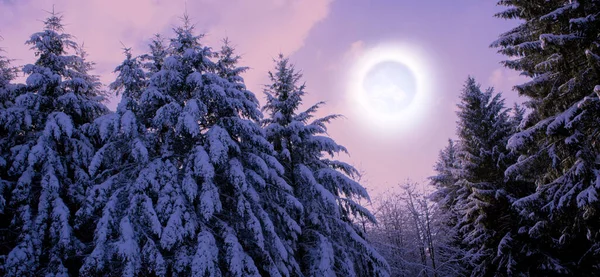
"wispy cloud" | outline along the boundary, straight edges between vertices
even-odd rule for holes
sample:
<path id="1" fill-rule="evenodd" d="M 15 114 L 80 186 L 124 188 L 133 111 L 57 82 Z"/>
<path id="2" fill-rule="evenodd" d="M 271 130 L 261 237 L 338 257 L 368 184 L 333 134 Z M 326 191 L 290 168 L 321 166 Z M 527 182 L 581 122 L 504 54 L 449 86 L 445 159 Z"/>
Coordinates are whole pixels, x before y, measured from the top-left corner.
<path id="1" fill-rule="evenodd" d="M 115 77 L 110 73 L 122 59 L 121 43 L 133 47 L 135 53 L 142 53 L 151 36 L 155 33 L 169 34 L 171 28 L 177 24 L 180 17 L 186 10 L 199 30 L 206 34 L 205 43 L 216 48 L 220 47 L 220 40 L 227 36 L 237 47 L 238 53 L 243 55 L 243 64 L 249 66 L 253 69 L 245 75 L 250 88 L 258 93 L 265 80 L 266 73 L 272 66 L 271 58 L 282 52 L 289 55 L 301 48 L 311 29 L 320 21 L 327 17 L 332 0 L 261 0 L 253 1 L 235 0 L 219 1 L 215 0 L 177 1 L 153 0 L 90 0 L 86 1 L 74 0 L 28 0 L 20 1 L 0 0 L 0 35 L 5 38 L 0 44 L 19 64 L 32 62 L 34 57 L 24 44 L 28 36 L 42 29 L 42 21 L 47 15 L 46 11 L 54 9 L 63 14 L 67 32 L 75 36 L 78 42 L 84 42 L 91 61 L 97 62 L 96 73 L 101 75 L 103 82 L 108 83 Z"/>

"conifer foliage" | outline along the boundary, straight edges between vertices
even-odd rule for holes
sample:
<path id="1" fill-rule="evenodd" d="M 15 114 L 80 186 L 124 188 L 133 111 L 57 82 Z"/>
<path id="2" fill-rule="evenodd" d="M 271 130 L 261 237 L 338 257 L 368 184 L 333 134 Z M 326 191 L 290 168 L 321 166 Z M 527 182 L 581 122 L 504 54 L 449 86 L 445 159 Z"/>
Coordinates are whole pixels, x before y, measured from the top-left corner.
<path id="1" fill-rule="evenodd" d="M 267 91 L 269 119 L 264 119 L 255 95 L 246 88 L 242 75 L 248 68 L 239 65 L 240 57 L 227 39 L 217 52 L 204 44 L 186 14 L 168 41 L 158 34 L 151 40 L 148 53 L 136 56 L 130 48 L 124 48 L 124 60 L 115 68 L 116 78 L 107 88 L 122 99 L 113 113 L 101 103 L 106 95 L 98 78 L 90 73 L 94 64 L 86 60 L 86 53 L 63 28 L 61 15 L 53 12 L 45 21 L 43 31 L 33 34 L 27 42 L 37 57 L 35 63 L 22 66 L 26 84 L 15 84 L 17 71 L 8 58 L 0 57 L 0 276 L 389 276 L 389 266 L 367 241 L 365 231 L 356 225 L 357 219 L 375 223 L 375 217 L 358 201 L 370 199 L 367 192 L 356 180 L 358 171 L 348 164 L 335 159 L 335 154 L 348 151 L 326 135 L 326 126 L 337 114 L 312 120 L 322 102 L 298 113 L 305 88 L 297 84 L 302 76 L 281 55 Z"/>
<path id="2" fill-rule="evenodd" d="M 13 244 L 9 242 L 14 239 L 14 234 L 11 233 L 9 228 L 12 215 L 10 208 L 7 208 L 10 193 L 16 182 L 15 176 L 8 174 L 9 164 L 11 153 L 10 149 L 17 143 L 12 139 L 14 135 L 8 135 L 7 127 L 10 127 L 7 123 L 10 119 L 9 108 L 13 106 L 18 87 L 13 81 L 18 71 L 15 67 L 11 65 L 11 60 L 1 54 L 4 49 L 0 48 L 0 134 L 4 134 L 0 138 L 0 256 L 3 257 L 10 251 Z M 3 271 L 0 268 L 0 273 Z"/>
<path id="3" fill-rule="evenodd" d="M 348 151 L 326 135 L 326 124 L 339 115 L 331 115 L 312 120 L 316 111 L 324 103 L 318 103 L 301 112 L 299 111 L 305 91 L 305 86 L 298 83 L 302 77 L 281 53 L 277 59 L 274 71 L 269 73 L 271 83 L 266 87 L 267 102 L 263 109 L 271 116 L 264 120 L 267 137 L 274 147 L 278 158 L 284 168 L 285 176 L 304 208 L 299 220 L 302 231 L 299 241 L 297 256 L 305 276 L 387 276 L 389 270 L 386 262 L 368 243 L 360 229 L 352 223 L 353 218 L 364 218 L 376 222 L 372 214 L 357 202 L 361 199 L 369 199 L 366 190 L 352 178 L 359 175 L 355 168 L 343 162 L 332 159 L 335 154 Z"/>
<path id="4" fill-rule="evenodd" d="M 456 184 L 461 176 L 461 165 L 459 157 L 459 144 L 450 138 L 446 147 L 439 152 L 438 159 L 434 166 L 435 175 L 430 177 L 431 185 L 435 187 L 436 191 L 431 196 L 432 200 L 439 204 L 441 209 L 447 213 L 447 224 L 453 226 L 457 223 L 459 214 L 455 206 L 457 198 L 457 194 L 460 187 Z"/>
<path id="5" fill-rule="evenodd" d="M 521 20 L 520 25 L 502 35 L 491 45 L 512 59 L 503 62 L 505 66 L 531 78 L 529 82 L 516 86 L 517 91 L 528 98 L 526 104 L 530 112 L 525 118 L 521 130 L 510 139 L 508 145 L 511 150 L 521 155 L 518 161 L 507 170 L 506 175 L 512 179 L 535 182 L 536 191 L 514 203 L 525 219 L 519 233 L 527 238 L 527 243 L 518 248 L 527 257 L 520 266 L 523 271 L 535 275 L 594 276 L 600 274 L 600 225 L 598 193 L 600 188 L 600 168 L 598 157 L 600 150 L 598 142 L 600 95 L 600 52 L 598 40 L 600 2 L 578 0 L 568 1 L 512 1 L 504 0 L 497 3 L 508 8 L 496 16 L 503 18 Z"/>
<path id="6" fill-rule="evenodd" d="M 506 148 L 507 141 L 514 131 L 523 111 L 517 107 L 514 118 L 509 116 L 509 109 L 505 108 L 501 93 L 494 93 L 493 88 L 483 91 L 473 78 L 468 77 L 460 96 L 457 127 L 458 142 L 450 141 L 448 146 L 440 153 L 439 159 L 434 168 L 437 174 L 429 179 L 436 190 L 431 197 L 444 213 L 446 223 L 451 227 L 448 238 L 453 246 L 463 250 L 454 252 L 459 255 L 453 258 L 461 263 L 465 271 L 461 274 L 473 276 L 492 276 L 501 267 L 506 266 L 508 260 L 497 257 L 498 249 L 506 235 L 512 232 L 520 218 L 510 210 L 511 202 L 522 193 L 523 188 L 515 188 L 515 184 L 505 180 L 504 171 L 516 159 Z"/>
<path id="7" fill-rule="evenodd" d="M 71 224 L 76 210 L 82 205 L 85 192 L 91 181 L 87 169 L 95 150 L 93 146 L 82 130 L 96 118 L 108 111 L 100 102 L 99 82 L 96 77 L 88 73 L 92 65 L 84 59 L 84 52 L 63 30 L 60 15 L 53 13 L 44 22 L 44 30 L 32 35 L 27 42 L 38 59 L 34 64 L 25 65 L 22 70 L 27 76 L 26 85 L 14 93 L 9 94 L 4 103 L 10 103 L 3 107 L 0 123 L 4 141 L 8 141 L 10 155 L 4 161 L 3 179 L 10 184 L 4 193 L 7 206 L 5 210 L 13 236 L 2 242 L 11 248 L 5 259 L 4 272 L 7 276 L 64 276 L 75 273 L 67 270 L 76 265 L 84 247 L 80 239 L 81 235 Z"/>
<path id="8" fill-rule="evenodd" d="M 509 119 L 508 110 L 504 106 L 504 101 L 499 93 L 494 93 L 492 89 L 483 91 L 473 78 L 468 78 L 460 97 L 457 127 L 457 135 L 461 139 L 459 155 L 461 167 L 461 175 L 458 181 L 459 189 L 456 204 L 460 214 L 457 227 L 467 249 L 467 260 L 472 268 L 471 276 L 485 276 L 496 270 L 493 264 L 493 258 L 500 240 L 505 232 L 510 219 L 505 216 L 509 206 L 508 199 L 508 194 L 503 176 L 507 161 L 506 141 L 511 134 L 512 128 Z"/>
<path id="9" fill-rule="evenodd" d="M 81 214 L 91 218 L 97 215 L 93 252 L 86 259 L 81 271 L 83 275 L 147 276 L 295 276 L 299 274 L 299 265 L 295 260 L 293 244 L 302 230 L 292 216 L 303 209 L 282 177 L 283 169 L 272 154 L 273 148 L 266 139 L 258 122 L 262 116 L 256 98 L 246 89 L 240 75 L 246 68 L 237 66 L 238 58 L 227 43 L 219 53 L 200 43 L 201 36 L 194 34 L 194 27 L 185 16 L 183 25 L 174 29 L 175 35 L 168 47 L 162 48 L 154 41 L 151 56 L 156 58 L 145 79 L 140 62 L 128 53 L 125 62 L 117 68 L 119 76 L 113 87 L 124 89 L 123 99 L 116 113 L 97 121 L 97 136 L 105 143 L 95 155 L 93 173 L 104 180 L 89 193 L 89 208 Z M 129 149 L 116 156 L 115 149 Z"/>

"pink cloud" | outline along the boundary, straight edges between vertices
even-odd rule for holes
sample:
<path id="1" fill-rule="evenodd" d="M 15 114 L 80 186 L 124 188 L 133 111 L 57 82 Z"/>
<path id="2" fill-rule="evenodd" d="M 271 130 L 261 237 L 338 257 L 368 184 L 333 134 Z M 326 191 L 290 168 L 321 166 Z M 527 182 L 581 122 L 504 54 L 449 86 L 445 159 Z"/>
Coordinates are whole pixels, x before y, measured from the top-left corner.
<path id="1" fill-rule="evenodd" d="M 266 82 L 266 72 L 273 66 L 272 59 L 280 52 L 289 55 L 301 48 L 311 29 L 320 21 L 327 17 L 332 0 L 268 0 L 246 1 L 242 0 L 220 1 L 213 0 L 181 1 L 141 0 L 90 0 L 86 1 L 72 0 L 32 0 L 28 1 L 0 2 L 0 35 L 5 38 L 0 44 L 7 52 L 8 56 L 17 59 L 17 65 L 34 61 L 34 54 L 23 45 L 28 36 L 42 29 L 41 21 L 48 16 L 44 10 L 51 10 L 54 4 L 56 11 L 63 13 L 66 32 L 76 36 L 78 42 L 84 42 L 90 59 L 97 63 L 96 72 L 105 84 L 115 79 L 111 72 L 122 59 L 121 42 L 127 46 L 133 46 L 135 53 L 141 53 L 147 49 L 140 49 L 139 45 L 144 45 L 154 33 L 170 34 L 169 29 L 177 24 L 180 17 L 186 10 L 197 26 L 199 32 L 207 33 L 204 43 L 218 49 L 222 38 L 227 37 L 237 46 L 238 53 L 243 56 L 243 64 L 253 68 L 245 76 L 248 86 L 261 98 L 262 85 Z M 115 108 L 114 100 L 110 106 Z"/>

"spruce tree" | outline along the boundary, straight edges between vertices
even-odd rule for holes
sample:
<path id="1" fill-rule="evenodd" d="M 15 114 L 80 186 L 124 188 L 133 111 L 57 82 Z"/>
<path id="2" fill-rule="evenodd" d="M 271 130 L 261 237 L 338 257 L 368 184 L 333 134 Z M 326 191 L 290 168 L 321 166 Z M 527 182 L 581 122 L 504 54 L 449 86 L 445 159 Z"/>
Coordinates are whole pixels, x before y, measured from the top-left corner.
<path id="1" fill-rule="evenodd" d="M 310 121 L 316 111 L 324 103 L 319 103 L 302 112 L 298 112 L 305 92 L 305 86 L 299 84 L 301 76 L 283 55 L 279 55 L 273 72 L 268 72 L 271 82 L 266 89 L 267 102 L 263 109 L 271 116 L 264 120 L 265 129 L 269 140 L 274 146 L 278 159 L 284 167 L 286 179 L 294 189 L 294 193 L 305 208 L 300 216 L 302 232 L 296 254 L 305 276 L 389 276 L 389 269 L 387 263 L 365 239 L 364 233 L 351 221 L 356 218 L 365 218 L 375 223 L 374 216 L 357 202 L 361 199 L 369 199 L 366 190 L 352 178 L 359 175 L 355 168 L 346 163 L 332 159 L 335 154 L 347 152 L 345 148 L 326 136 L 326 124 L 339 115 L 331 115 Z"/>
<path id="2" fill-rule="evenodd" d="M 16 77 L 18 72 L 17 68 L 11 65 L 11 60 L 7 57 L 2 55 L 4 50 L 0 47 L 0 109 L 6 109 L 13 104 L 15 97 L 15 86 L 12 82 Z"/>
<path id="3" fill-rule="evenodd" d="M 151 41 L 149 45 L 150 53 L 144 54 L 140 57 L 143 62 L 143 67 L 146 71 L 148 77 L 155 73 L 161 70 L 164 64 L 164 60 L 168 54 L 169 49 L 164 43 L 164 38 L 159 34 L 155 34 Z"/>
<path id="4" fill-rule="evenodd" d="M 79 264 L 83 248 L 80 238 L 86 235 L 73 228 L 74 213 L 83 203 L 85 191 L 91 182 L 86 170 L 94 152 L 93 146 L 82 130 L 97 117 L 107 112 L 101 101 L 98 78 L 88 73 L 93 64 L 86 61 L 82 49 L 63 30 L 60 16 L 54 12 L 44 21 L 45 27 L 42 32 L 34 33 L 27 42 L 31 47 L 38 59 L 34 64 L 25 65 L 23 71 L 27 76 L 26 85 L 6 110 L 2 121 L 3 139 L 11 140 L 10 156 L 7 162 L 7 175 L 16 181 L 10 194 L 9 207 L 13 213 L 10 228 L 11 232 L 18 235 L 13 242 L 5 264 L 6 276 L 64 276 L 75 273 Z"/>
<path id="5" fill-rule="evenodd" d="M 16 120 L 10 112 L 9 114 L 9 108 L 13 106 L 19 87 L 13 81 L 17 74 L 17 68 L 11 65 L 11 60 L 1 54 L 4 49 L 0 48 L 0 135 L 0 166 L 0 260 L 4 261 L 7 255 L 12 248 L 13 242 L 16 237 L 9 228 L 13 212 L 10 208 L 7 208 L 10 198 L 10 193 L 16 182 L 16 176 L 9 174 L 10 160 L 11 153 L 10 149 L 18 142 L 14 139 L 16 132 L 12 128 L 10 122 Z M 4 263 L 0 268 L 0 275 L 2 275 Z"/>
<path id="6" fill-rule="evenodd" d="M 430 184 L 435 189 L 429 197 L 437 206 L 436 222 L 437 226 L 444 234 L 439 236 L 438 249 L 440 261 L 447 261 L 445 264 L 458 271 L 467 267 L 464 256 L 466 247 L 463 243 L 463 237 L 457 226 L 461 217 L 461 212 L 459 209 L 459 199 L 464 199 L 467 195 L 465 194 L 466 190 L 461 189 L 459 181 L 463 176 L 462 169 L 461 160 L 459 156 L 460 150 L 460 144 L 450 138 L 446 147 L 439 152 L 439 157 L 434 166 L 434 170 L 436 175 L 429 177 Z M 459 276 L 459 272 L 447 273 L 453 276 Z"/>
<path id="7" fill-rule="evenodd" d="M 494 260 L 499 242 L 511 225 L 512 219 L 507 212 L 510 202 L 509 198 L 511 192 L 507 191 L 503 173 L 506 167 L 507 152 L 505 145 L 512 131 L 508 111 L 504 106 L 504 101 L 499 93 L 495 93 L 490 89 L 483 91 L 473 78 L 468 78 L 461 94 L 459 104 L 457 134 L 460 140 L 460 150 L 457 154 L 460 160 L 461 172 L 460 177 L 455 185 L 459 187 L 456 198 L 455 207 L 459 214 L 456 231 L 467 251 L 465 258 L 470 267 L 470 276 L 490 276 L 496 271 L 497 265 Z"/>
<path id="8" fill-rule="evenodd" d="M 88 234 L 94 234 L 83 265 L 79 270 L 82 276 L 87 276 L 100 274 L 109 275 L 113 272 L 114 276 L 131 275 L 140 262 L 132 251 L 143 251 L 143 256 L 154 255 L 153 264 L 142 264 L 146 268 L 139 273 L 147 275 L 164 273 L 164 265 L 160 262 L 161 257 L 151 245 L 136 248 L 136 245 L 129 245 L 131 238 L 127 236 L 126 223 L 121 224 L 120 214 L 128 201 L 133 201 L 127 193 L 130 188 L 132 180 L 139 170 L 137 166 L 142 165 L 147 162 L 148 156 L 144 140 L 145 128 L 138 123 L 139 113 L 139 101 L 142 91 L 146 88 L 147 80 L 141 64 L 137 58 L 132 57 L 131 49 L 125 48 L 125 61 L 114 70 L 118 75 L 116 79 L 108 88 L 122 97 L 115 113 L 111 113 L 98 118 L 87 130 L 88 135 L 94 143 L 97 149 L 88 168 L 89 174 L 93 177 L 94 185 L 87 190 L 85 203 L 77 212 L 77 226 L 81 229 L 85 229 Z M 142 190 L 137 192 L 143 196 L 134 195 L 140 197 L 146 196 Z M 137 216 L 133 212 L 130 216 Z"/>
<path id="9" fill-rule="evenodd" d="M 600 74 L 600 51 L 598 41 L 600 3 L 593 1 L 545 1 L 541 0 L 523 1 L 502 0 L 497 4 L 507 6 L 506 10 L 497 14 L 500 18 L 520 20 L 519 26 L 503 34 L 491 45 L 512 59 L 503 62 L 505 66 L 518 71 L 532 80 L 515 87 L 519 94 L 526 96 L 528 100 L 525 104 L 530 112 L 523 121 L 522 129 L 509 140 L 509 148 L 520 155 L 519 160 L 507 170 L 506 175 L 512 179 L 535 183 L 535 192 L 514 203 L 523 216 L 523 224 L 519 232 L 528 243 L 514 246 L 527 259 L 521 259 L 520 268 L 531 275 L 594 276 L 600 274 L 600 221 L 598 195 L 600 179 L 598 132 L 600 126 L 597 115 L 600 111 Z"/>
<path id="10" fill-rule="evenodd" d="M 523 106 L 516 103 L 513 106 L 512 110 L 511 123 L 513 127 L 513 133 L 516 133 L 520 131 L 521 123 L 522 123 L 525 116 L 526 110 Z"/>
<path id="11" fill-rule="evenodd" d="M 135 100 L 134 110 L 135 124 L 127 124 L 129 133 L 117 125 L 125 121 L 106 118 L 108 123 L 98 122 L 98 134 L 116 130 L 118 135 L 107 140 L 107 144 L 128 145 L 130 151 L 111 157 L 110 151 L 97 155 L 102 168 L 110 168 L 113 162 L 121 163 L 122 170 L 110 172 L 106 182 L 97 184 L 104 205 L 100 207 L 102 215 L 96 226 L 94 248 L 81 270 L 82 275 L 149 276 L 296 276 L 299 271 L 293 255 L 292 243 L 300 230 L 291 215 L 301 209 L 289 186 L 282 178 L 283 168 L 272 155 L 273 151 L 257 121 L 262 117 L 254 95 L 246 90 L 239 74 L 244 70 L 237 67 L 234 53 L 218 53 L 200 43 L 201 36 L 194 34 L 194 27 L 185 16 L 183 26 L 177 27 L 164 58 L 156 60 L 162 67 L 148 70 L 150 78 L 144 88 L 131 88 L 132 92 L 142 89 L 140 100 Z M 128 58 L 119 69 L 118 83 L 144 77 L 138 73 L 141 65 Z M 290 237 L 282 238 L 283 233 Z"/>
<path id="12" fill-rule="evenodd" d="M 429 177 L 432 186 L 434 186 L 436 190 L 431 196 L 432 200 L 439 204 L 441 209 L 447 212 L 450 220 L 447 224 L 456 225 L 458 213 L 455 209 L 455 205 L 457 197 L 457 192 L 459 188 L 456 184 L 461 176 L 461 166 L 459 156 L 458 158 L 459 147 L 455 141 L 448 139 L 448 145 L 439 153 L 438 160 L 434 166 L 434 170 L 436 175 Z"/>

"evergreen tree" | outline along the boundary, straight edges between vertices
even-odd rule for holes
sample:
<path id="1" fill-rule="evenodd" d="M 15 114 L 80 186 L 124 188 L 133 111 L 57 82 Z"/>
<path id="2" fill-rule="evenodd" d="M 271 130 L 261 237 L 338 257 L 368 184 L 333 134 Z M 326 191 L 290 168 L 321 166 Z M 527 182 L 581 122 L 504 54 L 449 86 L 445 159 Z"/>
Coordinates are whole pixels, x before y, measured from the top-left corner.
<path id="1" fill-rule="evenodd" d="M 438 160 L 434 166 L 434 170 L 436 175 L 429 177 L 430 185 L 434 187 L 434 191 L 429 197 L 437 206 L 436 222 L 437 226 L 444 235 L 438 237 L 439 243 L 440 261 L 444 261 L 447 266 L 458 271 L 467 267 L 464 260 L 465 248 L 462 233 L 458 230 L 457 225 L 461 218 L 461 212 L 458 205 L 460 199 L 462 202 L 468 195 L 466 194 L 467 190 L 461 188 L 459 181 L 463 176 L 462 171 L 461 160 L 459 156 L 460 150 L 459 144 L 453 140 L 449 139 L 446 147 L 440 151 Z M 458 276 L 459 272 L 449 272 L 450 276 Z"/>
<path id="2" fill-rule="evenodd" d="M 261 116 L 255 97 L 246 91 L 239 73 L 244 71 L 235 65 L 237 59 L 229 60 L 224 53 L 216 53 L 199 42 L 201 36 L 195 35 L 186 15 L 183 26 L 175 28 L 175 33 L 159 71 L 152 74 L 145 88 L 129 87 L 129 96 L 142 89 L 134 114 L 135 124 L 126 124 L 128 132 L 118 125 L 124 122 L 125 112 L 119 121 L 109 117 L 97 123 L 100 138 L 117 129 L 117 135 L 108 139 L 108 143 L 129 145 L 130 150 L 122 155 L 109 154 L 114 151 L 98 152 L 96 156 L 102 168 L 110 168 L 112 162 L 123 163 L 120 170 L 111 172 L 104 182 L 97 184 L 97 193 L 104 203 L 100 208 L 102 215 L 96 225 L 94 249 L 81 270 L 82 275 L 151 276 L 190 275 L 197 276 L 296 276 L 299 268 L 293 257 L 292 241 L 280 236 L 285 233 L 293 240 L 301 231 L 291 215 L 301 209 L 300 203 L 294 198 L 290 187 L 281 177 L 283 170 L 272 154 L 273 150 L 257 122 Z M 144 77 L 139 73 L 141 66 L 128 57 L 120 68 L 117 83 L 128 89 L 127 82 L 118 80 L 135 80 Z M 100 209 L 93 208 L 85 214 L 91 214 Z"/>
<path id="3" fill-rule="evenodd" d="M 84 60 L 84 52 L 71 39 L 70 35 L 64 33 L 60 15 L 53 13 L 44 22 L 44 31 L 33 34 L 27 42 L 39 57 L 35 63 L 24 66 L 23 71 L 28 75 L 26 85 L 5 112 L 1 121 L 3 138 L 11 142 L 10 156 L 7 162 L 7 177 L 16 181 L 9 197 L 9 205 L 12 212 L 10 230 L 16 237 L 6 258 L 5 269 L 6 276 L 65 276 L 76 272 L 83 247 L 80 239 L 86 235 L 73 228 L 72 223 L 75 211 L 82 205 L 85 191 L 91 182 L 86 169 L 94 152 L 93 146 L 82 131 L 90 122 L 108 110 L 101 104 L 98 78 L 88 73 L 93 64 Z"/>
<path id="4" fill-rule="evenodd" d="M 4 56 L 0 55 L 0 132 L 2 135 L 0 138 L 0 260 L 4 260 L 14 244 L 10 243 L 15 239 L 15 235 L 9 230 L 10 222 L 13 211 L 7 206 L 10 195 L 10 191 L 13 189 L 16 182 L 16 177 L 8 174 L 10 157 L 11 155 L 10 149 L 14 146 L 16 141 L 12 139 L 14 135 L 10 137 L 8 128 L 10 125 L 9 121 L 15 120 L 9 112 L 8 114 L 8 109 L 13 106 L 19 87 L 12 82 L 17 74 L 17 69 L 11 65 L 11 60 Z M 3 271 L 3 262 L 0 268 L 0 275 Z M 0 47 L 0 54 L 4 51 Z"/>
<path id="5" fill-rule="evenodd" d="M 456 142 L 450 139 L 449 138 L 448 144 L 439 154 L 438 160 L 434 166 L 434 170 L 437 174 L 433 176 L 429 177 L 432 186 L 434 186 L 436 190 L 431 196 L 432 200 L 436 202 L 442 210 L 448 212 L 449 216 L 449 220 L 448 224 L 455 225 L 457 221 L 458 214 L 455 207 L 457 196 L 457 192 L 459 188 L 456 183 L 461 176 L 461 164 L 458 156 L 459 148 Z"/>
<path id="6" fill-rule="evenodd" d="M 353 218 L 366 218 L 371 221 L 376 222 L 372 214 L 357 202 L 361 199 L 369 199 L 366 190 L 352 178 L 358 175 L 356 169 L 346 163 L 328 158 L 326 154 L 331 156 L 347 150 L 325 135 L 327 123 L 339 115 L 331 115 L 308 122 L 322 103 L 317 103 L 304 112 L 298 112 L 305 92 L 305 86 L 298 84 L 301 76 L 287 60 L 280 54 L 273 72 L 269 72 L 271 83 L 266 89 L 267 102 L 263 109 L 269 113 L 270 117 L 264 121 L 268 139 L 273 144 L 279 160 L 285 168 L 285 177 L 293 188 L 304 209 L 300 217 L 302 232 L 299 242 L 297 254 L 304 276 L 389 276 L 389 269 L 387 263 L 365 239 L 362 230 L 352 223 Z"/>
<path id="7" fill-rule="evenodd" d="M 11 60 L 8 58 L 2 55 L 3 50 L 4 49 L 0 48 L 0 109 L 6 109 L 11 106 L 14 101 L 15 95 L 15 84 L 10 83 L 16 78 L 18 72 L 17 68 L 11 65 Z"/>
<path id="8" fill-rule="evenodd" d="M 494 260 L 499 242 L 510 227 L 513 219 L 507 211 L 510 203 L 509 199 L 512 192 L 507 190 L 503 175 L 506 167 L 507 152 L 505 145 L 512 131 L 508 111 L 504 106 L 504 101 L 499 94 L 495 94 L 491 88 L 483 92 L 473 78 L 468 78 L 461 94 L 459 104 L 457 134 L 460 140 L 460 150 L 457 154 L 460 160 L 461 172 L 457 184 L 455 208 L 459 214 L 456 231 L 467 251 L 466 260 L 470 267 L 471 276 L 492 276 L 496 270 L 497 266 Z"/>
<path id="9" fill-rule="evenodd" d="M 523 106 L 516 103 L 513 106 L 512 110 L 511 123 L 513 127 L 513 133 L 518 133 L 520 130 L 521 123 L 522 123 L 525 116 L 526 111 L 524 107 Z"/>
<path id="10" fill-rule="evenodd" d="M 94 185 L 87 191 L 85 204 L 77 211 L 77 226 L 81 229 L 85 229 L 88 234 L 94 234 L 88 254 L 79 272 L 84 276 L 97 274 L 110 275 L 109 271 L 104 270 L 116 271 L 114 276 L 131 275 L 140 262 L 133 252 L 143 249 L 143 256 L 153 255 L 154 264 L 144 264 L 146 270 L 141 273 L 149 276 L 151 272 L 157 275 L 164 274 L 164 264 L 153 245 L 147 245 L 143 248 L 128 244 L 132 238 L 128 236 L 127 226 L 119 216 L 128 201 L 132 201 L 127 193 L 138 169 L 137 165 L 147 163 L 148 155 L 144 140 L 145 128 L 137 122 L 140 115 L 139 101 L 142 91 L 147 87 L 147 80 L 141 64 L 137 58 L 132 57 L 131 49 L 125 48 L 125 61 L 114 70 L 118 75 L 115 81 L 108 87 L 122 98 L 115 113 L 111 113 L 98 118 L 86 131 L 96 146 L 96 151 L 88 169 L 89 174 L 93 177 Z M 142 191 L 135 191 L 143 196 L 138 197 L 148 196 Z"/>
<path id="11" fill-rule="evenodd" d="M 143 62 L 143 68 L 147 70 L 147 75 L 150 76 L 155 73 L 161 70 L 164 64 L 164 60 L 168 54 L 169 49 L 164 44 L 164 38 L 159 34 L 155 34 L 151 41 L 152 42 L 148 45 L 150 49 L 150 53 L 145 54 L 140 57 Z"/>
<path id="12" fill-rule="evenodd" d="M 520 261 L 521 272 L 539 276 L 596 276 L 600 274 L 600 220 L 598 194 L 600 179 L 598 132 L 600 126 L 597 115 L 600 111 L 600 88 L 599 84 L 600 52 L 598 38 L 600 3 L 593 1 L 576 0 L 572 1 L 516 1 L 502 0 L 497 4 L 507 6 L 506 10 L 496 15 L 501 18 L 521 20 L 518 26 L 500 36 L 492 45 L 512 59 L 503 62 L 505 66 L 520 72 L 532 80 L 515 87 L 519 94 L 527 96 L 528 100 L 525 104 L 530 112 L 523 121 L 521 131 L 510 139 L 508 148 L 522 156 L 505 174 L 512 179 L 535 183 L 536 191 L 514 203 L 523 216 L 523 225 L 518 232 L 526 238 L 527 244 L 515 245 L 515 250 L 527 258 Z"/>

